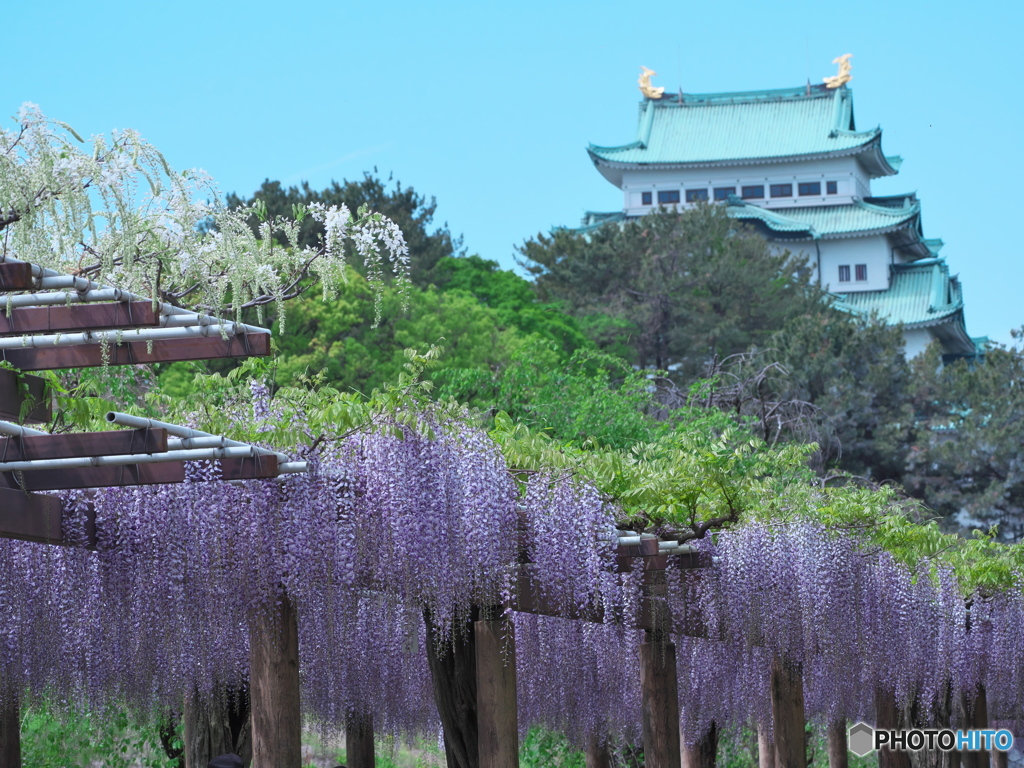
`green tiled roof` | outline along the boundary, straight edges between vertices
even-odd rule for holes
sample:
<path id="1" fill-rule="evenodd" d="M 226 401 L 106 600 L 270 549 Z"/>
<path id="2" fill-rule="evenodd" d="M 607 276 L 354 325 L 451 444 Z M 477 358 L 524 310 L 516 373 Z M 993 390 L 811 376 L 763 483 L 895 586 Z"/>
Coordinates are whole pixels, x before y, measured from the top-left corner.
<path id="1" fill-rule="evenodd" d="M 963 310 L 963 298 L 959 280 L 954 276 L 950 276 L 948 266 L 942 258 L 920 260 L 914 263 L 893 265 L 889 289 L 838 294 L 837 307 L 858 314 L 869 315 L 874 312 L 891 324 L 901 323 L 909 327 L 926 327 L 948 321 Z"/>
<path id="2" fill-rule="evenodd" d="M 920 212 L 920 204 L 913 195 L 898 196 L 904 202 L 898 207 L 880 205 L 856 199 L 851 204 L 794 208 L 784 209 L 786 213 L 749 204 L 735 196 L 730 196 L 727 208 L 729 215 L 737 219 L 760 222 L 772 232 L 772 239 L 813 239 L 857 235 L 880 234 L 912 226 Z M 620 222 L 630 218 L 623 212 L 588 212 L 584 216 L 579 231 L 588 231 L 610 222 Z M 943 242 L 937 239 L 925 241 L 934 256 Z"/>
<path id="3" fill-rule="evenodd" d="M 587 211 L 584 215 L 581 226 L 574 231 L 581 232 L 589 231 L 611 222 L 620 222 L 624 221 L 628 218 L 624 212 L 599 212 Z"/>
<path id="4" fill-rule="evenodd" d="M 859 234 L 885 233 L 912 225 L 920 213 L 920 204 L 913 195 L 904 195 L 899 207 L 856 199 L 850 204 L 787 208 L 784 213 L 749 204 L 734 196 L 729 198 L 728 213 L 735 218 L 760 221 L 780 239 L 795 238 L 825 238 Z"/>
<path id="5" fill-rule="evenodd" d="M 890 175 L 896 172 L 897 157 L 888 162 L 880 150 L 881 128 L 856 132 L 853 117 L 852 91 L 844 87 L 829 91 L 823 85 L 786 89 L 739 93 L 665 95 L 662 99 L 641 101 L 638 135 L 634 142 L 622 146 L 608 147 L 590 145 L 588 151 L 596 163 L 633 165 L 730 164 L 745 160 L 758 161 L 811 155 L 852 154 L 873 149 L 870 169 L 874 175 Z"/>

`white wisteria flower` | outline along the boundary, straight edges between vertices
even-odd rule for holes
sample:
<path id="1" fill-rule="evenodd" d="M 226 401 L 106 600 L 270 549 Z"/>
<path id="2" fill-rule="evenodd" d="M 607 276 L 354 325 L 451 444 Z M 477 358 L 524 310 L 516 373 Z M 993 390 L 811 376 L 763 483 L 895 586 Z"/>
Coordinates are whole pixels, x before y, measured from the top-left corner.
<path id="1" fill-rule="evenodd" d="M 389 262 L 401 290 L 408 286 L 408 250 L 399 228 L 384 216 L 361 209 L 355 216 L 344 206 L 297 208 L 293 217 L 269 216 L 261 203 L 235 209 L 224 208 L 219 190 L 209 175 L 199 168 L 175 173 L 160 152 L 133 130 L 112 131 L 108 138 L 97 134 L 86 143 L 68 124 L 46 118 L 37 105 L 25 102 L 15 116 L 16 130 L 0 130 L 0 259 L 15 258 L 78 275 L 208 313 L 230 311 L 237 316 L 243 309 L 277 303 L 283 328 L 283 302 L 321 280 L 324 298 L 331 300 L 346 277 L 344 243 L 351 240 L 378 293 L 376 322 L 380 319 L 380 299 L 385 263 Z M 298 246 L 299 224 L 306 214 L 325 224 L 326 236 L 316 248 Z"/>

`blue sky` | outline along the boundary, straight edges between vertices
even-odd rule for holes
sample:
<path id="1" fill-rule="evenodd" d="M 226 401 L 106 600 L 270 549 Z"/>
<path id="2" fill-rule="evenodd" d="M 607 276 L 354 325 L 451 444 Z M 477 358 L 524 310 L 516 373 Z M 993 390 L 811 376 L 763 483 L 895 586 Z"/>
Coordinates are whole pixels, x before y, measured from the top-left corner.
<path id="1" fill-rule="evenodd" d="M 1024 325 L 1024 266 L 1015 193 L 1024 185 L 1020 45 L 1024 22 L 1022 3 L 942 2 L 686 2 L 348 3 L 193 2 L 155 3 L 49 1 L 17 4 L 5 10 L 4 62 L 0 85 L 0 114 L 13 115 L 24 100 L 39 103 L 47 115 L 68 122 L 84 135 L 132 126 L 164 152 L 174 167 L 204 167 L 226 191 L 248 194 L 267 177 L 291 184 L 307 179 L 315 188 L 377 168 L 438 201 L 438 218 L 464 237 L 466 249 L 513 268 L 517 244 L 556 225 L 575 225 L 584 211 L 620 209 L 620 192 L 601 178 L 585 154 L 586 144 L 623 144 L 634 137 L 639 65 L 659 71 L 654 83 L 694 93 L 793 86 L 834 73 L 833 57 L 851 51 L 858 128 L 882 124 L 884 151 L 906 158 L 899 177 L 875 182 L 876 195 L 916 190 L 922 199 L 925 234 L 946 240 L 945 257 L 964 282 L 968 332 L 1008 343 L 1010 329 Z"/>

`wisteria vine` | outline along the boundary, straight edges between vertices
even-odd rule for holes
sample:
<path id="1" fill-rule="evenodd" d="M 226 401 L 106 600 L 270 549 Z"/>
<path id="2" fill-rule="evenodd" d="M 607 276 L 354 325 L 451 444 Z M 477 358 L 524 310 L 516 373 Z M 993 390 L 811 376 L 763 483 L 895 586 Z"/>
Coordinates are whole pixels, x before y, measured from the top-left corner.
<path id="1" fill-rule="evenodd" d="M 488 435 L 466 423 L 440 423 L 428 413 L 412 419 L 390 420 L 317 449 L 308 475 L 230 485 L 217 480 L 215 467 L 196 464 L 179 486 L 107 489 L 88 497 L 96 513 L 97 551 L 0 540 L 0 697 L 57 697 L 93 708 L 124 705 L 152 716 L 177 709 L 188 691 L 208 695 L 243 686 L 249 672 L 249 622 L 287 594 L 298 614 L 303 701 L 307 715 L 327 728 L 343 727 L 347 717 L 370 715 L 379 732 L 436 736 L 424 617 L 429 614 L 443 642 L 459 642 L 452 633 L 476 606 L 507 605 L 524 566 L 554 605 L 603 612 L 606 624 L 515 613 L 521 729 L 537 724 L 561 730 L 581 745 L 591 737 L 637 739 L 640 731 L 639 632 L 631 628 L 640 602 L 642 572 L 617 573 L 612 552 L 618 508 L 590 484 L 570 473 L 533 472 L 521 485 Z M 695 542 L 710 567 L 694 572 L 669 566 L 666 579 L 673 616 L 696 616 L 704 631 L 676 636 L 683 732 L 696 741 L 712 727 L 771 726 L 768 670 L 774 656 L 802 669 L 807 716 L 824 724 L 871 716 L 879 691 L 915 708 L 924 723 L 949 717 L 949 700 L 986 690 L 990 717 L 1002 723 L 1020 722 L 1024 695 L 1024 598 L 1021 591 L 968 592 L 945 566 L 911 568 L 857 534 L 807 520 L 747 523 Z M 69 536 L 80 535 L 85 496 L 68 496 Z M 260 419 L 280 418 L 264 408 Z"/>

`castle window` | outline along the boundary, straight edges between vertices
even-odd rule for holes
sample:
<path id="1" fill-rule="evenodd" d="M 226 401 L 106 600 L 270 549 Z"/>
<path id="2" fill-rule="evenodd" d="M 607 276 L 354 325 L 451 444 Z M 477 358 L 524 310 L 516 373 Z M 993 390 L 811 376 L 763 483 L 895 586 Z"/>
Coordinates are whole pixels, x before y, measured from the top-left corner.
<path id="1" fill-rule="evenodd" d="M 652 194 L 649 190 L 641 193 L 642 199 L 642 205 L 652 205 Z"/>
<path id="2" fill-rule="evenodd" d="M 837 194 L 837 181 L 826 181 L 826 190 L 827 194 L 832 195 Z"/>
<path id="3" fill-rule="evenodd" d="M 800 196 L 815 196 L 821 194 L 821 186 L 820 182 L 808 182 L 804 183 L 799 183 L 798 190 Z"/>
<path id="4" fill-rule="evenodd" d="M 758 199 L 764 197 L 764 185 L 753 185 L 751 186 L 742 186 L 742 199 Z"/>
<path id="5" fill-rule="evenodd" d="M 680 194 L 679 190 L 662 190 L 658 192 L 658 204 L 671 204 L 680 202 Z"/>
<path id="6" fill-rule="evenodd" d="M 867 265 L 863 264 L 859 264 L 855 266 L 855 277 L 856 281 L 867 281 Z"/>
<path id="7" fill-rule="evenodd" d="M 717 201 L 725 201 L 731 195 L 735 195 L 736 191 L 736 187 L 714 188 L 714 199 Z"/>
<path id="8" fill-rule="evenodd" d="M 686 202 L 690 203 L 708 200 L 708 192 L 706 188 L 704 189 L 691 189 L 686 191 Z M 678 200 L 678 192 L 677 195 Z"/>
<path id="9" fill-rule="evenodd" d="M 770 194 L 772 198 L 792 197 L 792 184 L 774 184 L 770 186 Z"/>
<path id="10" fill-rule="evenodd" d="M 850 282 L 851 276 L 851 271 L 849 265 L 841 265 L 838 267 L 839 277 L 839 282 Z"/>

